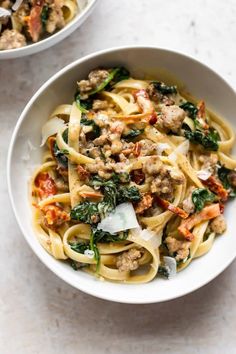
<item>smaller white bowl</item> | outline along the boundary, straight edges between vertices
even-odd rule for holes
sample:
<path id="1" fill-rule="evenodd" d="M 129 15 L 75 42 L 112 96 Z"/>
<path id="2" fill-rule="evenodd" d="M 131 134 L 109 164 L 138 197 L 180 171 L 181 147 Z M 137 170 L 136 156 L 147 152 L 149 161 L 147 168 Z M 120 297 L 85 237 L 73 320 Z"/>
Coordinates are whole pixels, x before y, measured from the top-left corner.
<path id="1" fill-rule="evenodd" d="M 87 6 L 80 12 L 76 15 L 74 19 L 70 22 L 63 28 L 57 32 L 44 39 L 32 44 L 27 45 L 23 47 L 16 49 L 4 50 L 0 50 L 0 59 L 12 59 L 29 55 L 34 54 L 41 51 L 46 49 L 56 44 L 68 36 L 78 28 L 86 20 L 89 15 L 93 10 L 97 1 L 98 0 L 88 0 Z"/>

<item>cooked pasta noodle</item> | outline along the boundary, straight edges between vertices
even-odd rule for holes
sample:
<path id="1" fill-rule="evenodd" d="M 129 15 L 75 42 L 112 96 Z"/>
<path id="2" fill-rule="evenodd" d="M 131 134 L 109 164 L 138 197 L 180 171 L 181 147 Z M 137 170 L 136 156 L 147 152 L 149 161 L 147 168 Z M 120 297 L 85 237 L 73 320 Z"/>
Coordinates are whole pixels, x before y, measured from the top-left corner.
<path id="1" fill-rule="evenodd" d="M 178 91 L 176 86 L 169 86 L 162 82 L 130 78 L 127 70 L 123 68 L 97 69 L 90 73 L 87 80 L 80 80 L 73 104 L 61 104 L 53 111 L 43 129 L 43 141 L 47 141 L 42 164 L 35 172 L 31 180 L 31 189 L 34 227 L 40 243 L 54 258 L 69 261 L 75 270 L 80 269 L 107 280 L 131 283 L 142 283 L 150 281 L 158 275 L 169 278 L 189 265 L 193 259 L 207 253 L 213 245 L 216 235 L 223 234 L 227 227 L 223 215 L 225 202 L 236 194 L 236 161 L 229 155 L 234 143 L 234 134 L 229 124 L 224 120 L 206 109 L 205 103 Z"/>

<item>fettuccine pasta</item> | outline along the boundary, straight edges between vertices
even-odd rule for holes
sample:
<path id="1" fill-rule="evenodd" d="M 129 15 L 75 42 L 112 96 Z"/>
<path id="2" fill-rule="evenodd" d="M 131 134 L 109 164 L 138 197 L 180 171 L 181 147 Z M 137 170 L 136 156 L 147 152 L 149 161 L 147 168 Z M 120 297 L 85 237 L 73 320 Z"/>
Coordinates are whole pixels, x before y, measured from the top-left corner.
<path id="1" fill-rule="evenodd" d="M 236 193 L 236 162 L 230 155 L 234 140 L 234 134 L 229 124 L 224 120 L 206 109 L 204 101 L 199 101 L 172 86 L 167 85 L 163 82 L 131 78 L 128 71 L 123 68 L 97 69 L 90 72 L 87 79 L 79 81 L 74 102 L 56 107 L 42 129 L 42 144 L 46 143 L 42 165 L 38 167 L 31 179 L 31 190 L 33 210 L 33 223 L 39 241 L 46 251 L 56 258 L 70 263 L 75 270 L 80 269 L 107 280 L 130 283 L 144 283 L 152 280 L 159 275 L 169 278 L 189 265 L 194 258 L 202 256 L 210 250 L 217 235 L 224 233 L 226 229 L 226 223 L 223 215 L 225 204 Z"/>

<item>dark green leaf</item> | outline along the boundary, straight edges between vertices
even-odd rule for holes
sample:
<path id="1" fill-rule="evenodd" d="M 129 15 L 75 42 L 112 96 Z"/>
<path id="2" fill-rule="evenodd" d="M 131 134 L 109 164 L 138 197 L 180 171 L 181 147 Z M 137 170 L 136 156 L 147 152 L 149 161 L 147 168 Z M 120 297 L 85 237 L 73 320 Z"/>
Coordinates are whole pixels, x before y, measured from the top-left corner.
<path id="1" fill-rule="evenodd" d="M 189 117 L 193 119 L 194 120 L 196 119 L 198 111 L 198 108 L 192 103 L 187 101 L 187 102 L 181 104 L 180 107 L 181 108 L 187 112 Z"/>
<path id="2" fill-rule="evenodd" d="M 128 141 L 132 140 L 138 136 L 142 134 L 143 134 L 144 130 L 145 129 L 129 129 L 131 130 L 127 133 L 123 135 L 122 134 L 122 138 Z"/>
<path id="3" fill-rule="evenodd" d="M 85 100 L 81 100 L 80 95 L 80 94 L 78 91 L 75 95 L 75 101 L 78 108 L 82 113 L 86 113 L 92 108 L 92 104 L 93 100 L 90 98 L 89 98 Z"/>
<path id="4" fill-rule="evenodd" d="M 126 240 L 128 236 L 128 230 L 127 230 L 123 232 L 112 234 L 108 232 L 106 232 L 102 230 L 95 229 L 93 230 L 94 236 L 94 242 L 97 243 L 101 242 L 102 243 L 116 242 L 120 242 Z"/>
<path id="5" fill-rule="evenodd" d="M 70 246 L 72 250 L 79 253 L 84 254 L 84 251 L 90 249 L 90 248 L 89 244 L 83 243 L 84 242 L 80 242 L 76 243 L 70 243 Z"/>
<path id="6" fill-rule="evenodd" d="M 154 81 L 150 83 L 153 84 L 156 90 L 163 94 L 163 95 L 172 94 L 176 94 L 177 92 L 177 87 L 175 86 L 171 86 L 167 85 L 162 82 L 157 81 Z"/>
<path id="7" fill-rule="evenodd" d="M 118 187 L 117 196 L 117 200 L 118 204 L 120 204 L 126 202 L 135 202 L 140 201 L 141 197 L 140 193 L 137 187 L 133 186 L 129 187 L 121 186 Z"/>
<path id="8" fill-rule="evenodd" d="M 231 173 L 235 173 L 236 172 L 232 170 L 225 167 L 226 166 L 221 166 L 217 171 L 218 176 L 223 185 L 225 189 L 229 190 L 229 196 L 232 197 L 236 197 L 236 189 L 231 183 L 230 178 L 229 178 Z"/>
<path id="9" fill-rule="evenodd" d="M 48 5 L 44 5 L 41 13 L 41 18 L 43 30 L 44 29 L 46 28 L 46 24 L 49 16 L 49 10 Z"/>
<path id="10" fill-rule="evenodd" d="M 72 210 L 71 208 L 71 214 L 70 212 L 71 219 L 80 221 L 89 224 L 93 224 L 95 221 L 99 223 L 100 217 L 98 209 L 98 203 L 96 203 L 88 201 L 84 201 L 75 206 Z"/>
<path id="11" fill-rule="evenodd" d="M 129 77 L 129 73 L 125 68 L 121 67 L 117 67 L 110 70 L 108 75 L 106 79 L 95 89 L 89 92 L 88 95 L 91 96 L 100 92 L 104 90 L 108 84 L 112 84 L 113 85 L 118 82 L 122 80 L 126 79 Z"/>
<path id="12" fill-rule="evenodd" d="M 202 145 L 205 149 L 213 151 L 217 151 L 219 147 L 218 143 L 219 141 L 219 135 L 217 131 L 212 128 L 208 130 L 204 131 L 197 129 L 194 131 L 185 130 L 184 134 L 186 138 L 190 140 L 193 144 L 198 144 Z"/>
<path id="13" fill-rule="evenodd" d="M 130 181 L 130 177 L 129 173 L 123 172 L 119 173 L 120 174 L 116 173 L 113 173 L 112 178 L 113 181 L 118 184 L 119 183 L 129 183 Z"/>
<path id="14" fill-rule="evenodd" d="M 68 159 L 66 155 L 63 151 L 59 149 L 57 144 L 56 141 L 53 147 L 53 152 L 54 156 L 57 161 L 58 165 L 60 165 L 62 168 L 67 169 L 68 167 Z"/>
<path id="15" fill-rule="evenodd" d="M 170 274 L 169 275 L 169 270 L 166 266 L 162 265 L 159 265 L 158 270 L 158 274 L 166 278 L 168 278 Z"/>
<path id="16" fill-rule="evenodd" d="M 204 207 L 206 204 L 214 202 L 216 196 L 207 189 L 203 188 L 198 188 L 200 189 L 195 189 L 192 194 L 192 200 L 195 206 L 195 210 L 197 211 L 201 211 Z"/>
<path id="17" fill-rule="evenodd" d="M 120 185 L 119 180 L 115 174 L 115 180 L 111 179 L 107 181 L 102 179 L 98 176 L 94 176 L 90 181 L 90 184 L 96 189 L 100 189 L 104 195 L 103 200 L 97 203 L 88 201 L 83 202 L 74 207 L 71 211 L 71 218 L 85 223 L 92 224 L 96 224 L 114 210 L 117 205 L 124 202 L 136 202 L 140 200 L 141 196 L 139 190 L 134 186 L 129 187 Z"/>

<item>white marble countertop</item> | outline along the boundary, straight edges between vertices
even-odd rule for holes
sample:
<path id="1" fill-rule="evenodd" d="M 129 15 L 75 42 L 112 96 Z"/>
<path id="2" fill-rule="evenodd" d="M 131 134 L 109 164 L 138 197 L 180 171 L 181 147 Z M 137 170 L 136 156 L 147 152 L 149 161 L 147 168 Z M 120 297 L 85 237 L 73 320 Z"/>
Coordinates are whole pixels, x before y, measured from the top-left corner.
<path id="1" fill-rule="evenodd" d="M 83 26 L 61 43 L 44 52 L 25 58 L 0 62 L 0 120 L 1 124 L 0 187 L 1 208 L 0 307 L 0 354 L 72 354 L 77 353 L 88 354 L 118 353 L 122 354 L 157 353 L 206 354 L 236 353 L 236 263 L 232 264 L 225 272 L 207 286 L 185 297 L 166 303 L 141 306 L 125 305 L 103 301 L 84 294 L 64 283 L 53 274 L 38 260 L 24 240 L 15 221 L 8 198 L 5 175 L 7 150 L 10 137 L 19 115 L 25 105 L 34 92 L 52 75 L 68 63 L 88 53 L 113 46 L 135 44 L 163 46 L 188 53 L 203 61 L 222 74 L 232 85 L 236 88 L 236 51 L 235 47 L 236 35 L 236 0 L 200 0 L 196 1 L 182 0 L 100 0 L 95 10 Z"/>

